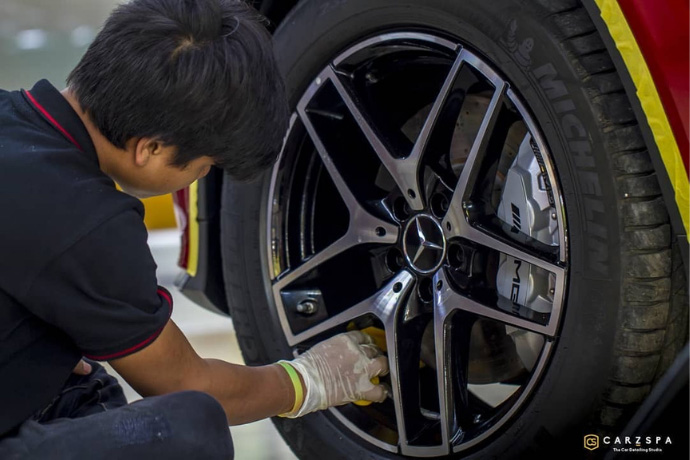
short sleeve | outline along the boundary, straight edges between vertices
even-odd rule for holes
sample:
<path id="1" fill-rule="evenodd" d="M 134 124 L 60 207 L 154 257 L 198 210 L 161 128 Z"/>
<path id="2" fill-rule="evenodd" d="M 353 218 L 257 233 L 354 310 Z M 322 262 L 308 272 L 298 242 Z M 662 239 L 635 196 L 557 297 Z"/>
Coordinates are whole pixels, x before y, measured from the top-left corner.
<path id="1" fill-rule="evenodd" d="M 108 360 L 122 357 L 144 348 L 156 339 L 169 319 L 172 311 L 172 298 L 169 292 L 156 284 L 156 266 L 147 243 L 147 233 L 139 213 L 132 210 L 113 217 L 89 233 L 47 265 L 35 279 L 21 303 L 35 315 L 66 333 L 86 357 L 96 360 Z"/>

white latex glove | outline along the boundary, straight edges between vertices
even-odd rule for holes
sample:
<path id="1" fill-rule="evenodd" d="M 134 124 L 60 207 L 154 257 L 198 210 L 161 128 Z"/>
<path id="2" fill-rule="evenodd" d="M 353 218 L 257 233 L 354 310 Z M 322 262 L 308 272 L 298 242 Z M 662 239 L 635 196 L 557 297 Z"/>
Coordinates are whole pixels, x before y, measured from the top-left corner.
<path id="1" fill-rule="evenodd" d="M 304 401 L 297 413 L 286 415 L 291 418 L 299 417 L 315 411 L 360 400 L 383 402 L 387 396 L 387 389 L 382 385 L 376 385 L 371 382 L 372 377 L 388 374 L 388 360 L 375 345 L 373 339 L 368 335 L 360 331 L 352 331 L 337 335 L 316 345 L 295 359 L 289 362 L 302 377 L 305 384 L 305 392 Z"/>

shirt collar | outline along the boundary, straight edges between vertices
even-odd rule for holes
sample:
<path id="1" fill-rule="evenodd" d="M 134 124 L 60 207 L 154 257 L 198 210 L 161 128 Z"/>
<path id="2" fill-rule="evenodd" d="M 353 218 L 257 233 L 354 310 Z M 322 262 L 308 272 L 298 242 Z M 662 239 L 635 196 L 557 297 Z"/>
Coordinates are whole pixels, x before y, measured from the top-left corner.
<path id="1" fill-rule="evenodd" d="M 47 80 L 43 79 L 36 83 L 30 91 L 22 90 L 22 94 L 28 104 L 57 131 L 83 152 L 92 156 L 97 162 L 98 158 L 91 138 L 81 119 L 61 93 Z"/>

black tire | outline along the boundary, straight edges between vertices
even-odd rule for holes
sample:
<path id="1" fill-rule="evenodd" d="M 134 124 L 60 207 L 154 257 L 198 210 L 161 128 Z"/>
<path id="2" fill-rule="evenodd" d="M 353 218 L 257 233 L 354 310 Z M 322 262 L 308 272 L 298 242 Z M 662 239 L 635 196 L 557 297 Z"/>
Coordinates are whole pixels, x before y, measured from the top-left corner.
<path id="1" fill-rule="evenodd" d="M 569 287 L 562 327 L 546 373 L 527 406 L 510 421 L 501 434 L 462 455 L 468 458 L 503 458 L 556 451 L 560 455 L 582 456 L 582 437 L 594 425 L 612 430 L 627 420 L 687 340 L 687 299 L 685 273 L 676 248 L 672 246 L 669 219 L 649 156 L 622 84 L 599 36 L 583 7 L 575 0 L 495 1 L 413 0 L 355 0 L 327 1 L 301 1 L 275 33 L 278 61 L 284 74 L 292 108 L 318 71 L 347 46 L 378 31 L 403 26 L 441 31 L 467 44 L 501 71 L 523 97 L 548 142 L 564 197 L 569 233 Z M 226 289 L 238 338 L 246 362 L 252 366 L 291 357 L 269 294 L 266 271 L 265 218 L 268 177 L 251 184 L 225 182 L 223 194 L 222 243 Z M 323 412 L 295 420 L 275 419 L 276 426 L 298 457 L 305 459 L 399 458 L 350 435 L 343 426 Z M 511 28 L 520 47 L 516 49 L 506 43 Z M 584 133 L 578 131 L 567 116 L 580 120 Z"/>

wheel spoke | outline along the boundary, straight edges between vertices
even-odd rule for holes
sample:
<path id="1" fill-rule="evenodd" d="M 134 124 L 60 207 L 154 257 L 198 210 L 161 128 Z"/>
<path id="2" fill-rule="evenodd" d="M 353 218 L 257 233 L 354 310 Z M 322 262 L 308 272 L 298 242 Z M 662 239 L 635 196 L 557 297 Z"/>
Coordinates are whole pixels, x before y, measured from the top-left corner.
<path id="1" fill-rule="evenodd" d="M 457 425 L 454 408 L 454 399 L 452 389 L 452 385 L 450 343 L 450 329 L 446 321 L 447 317 L 442 316 L 442 312 L 436 307 L 434 310 L 434 334 L 436 358 L 437 383 L 439 402 L 439 406 L 443 445 L 449 445 L 453 434 L 457 429 Z"/>
<path id="2" fill-rule="evenodd" d="M 455 430 L 450 433 L 452 434 L 471 423 L 473 416 L 470 410 L 469 395 L 469 367 L 471 334 L 475 319 L 471 315 L 464 312 L 458 312 L 453 318 L 454 326 L 451 330 L 450 337 L 450 347 L 453 351 L 450 357 L 451 363 L 450 362 L 451 387 L 449 393 L 451 396 L 450 404 L 453 411 L 453 421 Z"/>
<path id="3" fill-rule="evenodd" d="M 456 235 L 479 244 L 541 268 L 554 274 L 559 278 L 562 278 L 564 271 L 563 267 L 555 263 L 545 259 L 537 254 L 518 247 L 517 244 L 511 242 L 507 239 L 502 239 L 488 232 L 472 226 L 468 224 L 464 224 L 456 234 Z"/>
<path id="4" fill-rule="evenodd" d="M 279 290 L 291 283 L 301 276 L 341 253 L 357 245 L 371 243 L 392 244 L 397 241 L 399 230 L 397 226 L 377 217 L 370 213 L 360 204 L 339 172 L 325 148 L 304 110 L 304 106 L 301 103 L 298 112 L 313 142 L 320 157 L 348 210 L 349 216 L 349 223 L 347 231 L 343 236 L 322 250 L 305 261 L 300 265 L 282 276 L 275 282 L 274 287 Z"/>
<path id="5" fill-rule="evenodd" d="M 450 322 L 451 316 L 446 314 L 444 306 L 437 304 L 439 298 L 435 298 L 434 329 L 438 391 L 439 397 L 441 422 L 444 444 L 452 443 L 454 436 L 458 434 L 463 424 L 468 422 L 471 415 L 469 411 L 468 378 L 468 370 L 470 349 L 471 331 L 475 322 L 473 317 L 465 312 L 458 311 L 457 314 L 463 314 L 463 318 L 455 323 L 455 327 L 451 327 Z"/>
<path id="6" fill-rule="evenodd" d="M 556 311 L 552 312 L 548 323 L 544 325 L 525 319 L 516 316 L 486 305 L 455 292 L 451 287 L 444 270 L 439 270 L 434 277 L 434 284 L 442 288 L 435 291 L 435 308 L 438 310 L 441 317 L 446 317 L 455 310 L 465 311 L 483 317 L 498 321 L 508 325 L 534 332 L 551 337 L 555 335 L 555 331 L 558 315 Z"/>
<path id="7" fill-rule="evenodd" d="M 351 219 L 357 215 L 362 215 L 366 214 L 370 216 L 372 220 L 378 222 L 378 225 L 384 225 L 390 227 L 391 230 L 396 227 L 370 214 L 362 207 L 343 177 L 338 170 L 320 137 L 306 112 L 306 101 L 302 100 L 298 105 L 298 114 L 306 129 L 320 157 L 350 214 Z"/>
<path id="8" fill-rule="evenodd" d="M 348 233 L 329 245 L 324 249 L 307 259 L 299 266 L 279 276 L 274 283 L 274 288 L 278 292 L 290 284 L 303 275 L 312 270 L 341 253 L 359 244 L 358 239 L 348 229 Z"/>
<path id="9" fill-rule="evenodd" d="M 448 211 L 444 219 L 446 231 L 449 237 L 456 235 L 466 222 L 463 210 L 465 199 L 471 192 L 478 171 L 488 144 L 504 98 L 507 86 L 504 81 L 483 65 L 472 55 L 468 53 L 465 59 L 484 74 L 494 86 L 495 90 L 479 128 L 455 188 Z M 466 50 L 462 50 L 461 57 L 465 54 Z"/>
<path id="10" fill-rule="evenodd" d="M 372 125 L 365 115 L 363 110 L 350 93 L 333 69 L 329 68 L 325 73 L 330 79 L 361 130 L 377 155 L 379 159 L 396 183 L 411 208 L 415 210 L 420 210 L 424 208 L 418 176 L 418 160 L 413 161 L 409 158 L 395 158 L 381 139 L 376 133 Z"/>
<path id="11" fill-rule="evenodd" d="M 408 437 L 406 425 L 406 405 L 403 391 L 410 388 L 403 388 L 401 380 L 405 371 L 404 367 L 407 362 L 401 360 L 398 340 L 396 340 L 397 324 L 395 316 L 389 318 L 389 321 L 384 325 L 391 380 L 391 387 L 395 410 L 398 435 L 398 441 L 403 453 L 405 453 L 405 448 L 408 444 Z"/>
<path id="12" fill-rule="evenodd" d="M 417 172 L 422 155 L 425 149 L 430 137 L 447 99 L 450 94 L 461 67 L 467 55 L 461 51 L 454 62 L 445 80 L 437 97 L 436 98 L 414 145 L 411 153 L 406 160 L 414 164 Z"/>
<path id="13" fill-rule="evenodd" d="M 397 158 L 393 157 L 364 114 L 363 110 L 359 106 L 333 69 L 329 68 L 325 74 L 330 79 L 359 126 L 384 166 L 393 178 L 413 210 L 420 210 L 424 208 L 424 203 L 421 185 L 419 181 L 419 171 L 422 155 L 441 112 L 456 79 L 465 56 L 461 51 L 455 60 L 427 117 L 410 154 L 404 158 Z"/>
<path id="14" fill-rule="evenodd" d="M 401 303 L 406 297 L 414 282 L 412 275 L 406 271 L 401 271 L 380 290 L 375 294 L 338 314 L 296 335 L 289 334 L 288 343 L 292 346 L 306 341 L 322 333 L 339 325 L 348 323 L 357 318 L 369 314 L 375 314 L 385 325 L 396 315 Z"/>
<path id="15" fill-rule="evenodd" d="M 420 409 L 421 393 L 419 375 L 419 366 L 421 339 L 426 323 L 421 317 L 405 322 L 397 315 L 390 315 L 384 324 L 391 380 L 391 386 L 397 423 L 399 447 L 403 455 L 420 456 L 441 456 L 449 453 L 449 446 L 447 442 L 436 445 L 414 445 L 413 440 L 429 430 L 438 430 L 437 422 L 423 418 Z"/>

